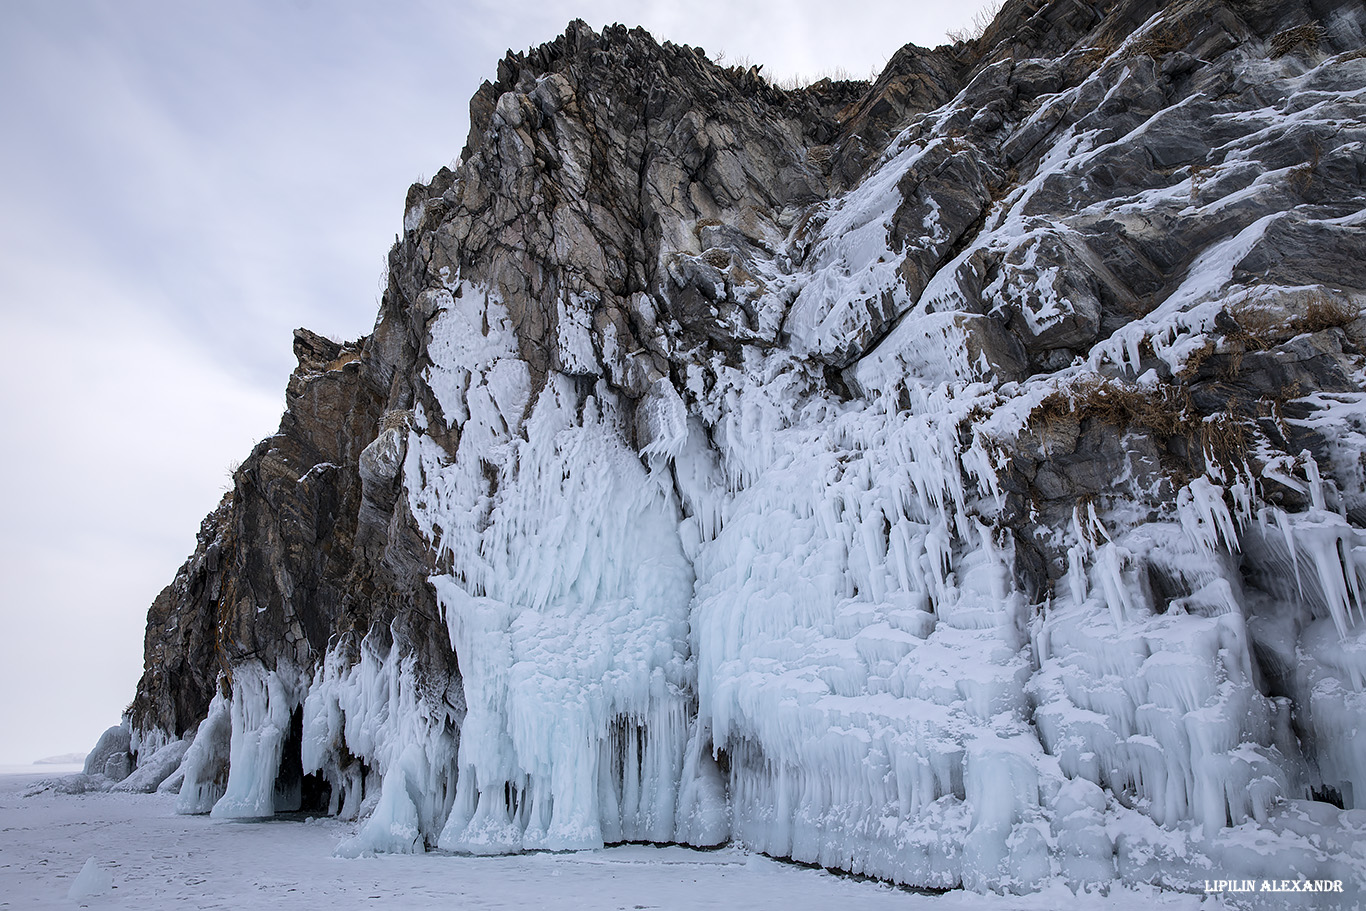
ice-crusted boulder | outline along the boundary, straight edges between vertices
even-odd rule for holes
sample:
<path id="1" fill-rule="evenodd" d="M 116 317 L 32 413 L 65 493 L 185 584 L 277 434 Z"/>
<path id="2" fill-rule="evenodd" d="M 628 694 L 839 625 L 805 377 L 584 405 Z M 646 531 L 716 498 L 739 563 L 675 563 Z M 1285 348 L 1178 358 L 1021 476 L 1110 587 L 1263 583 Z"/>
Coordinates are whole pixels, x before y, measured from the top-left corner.
<path id="1" fill-rule="evenodd" d="M 88 776 L 95 775 L 102 775 L 116 782 L 127 778 L 131 770 L 131 758 L 130 754 L 131 732 L 126 723 L 116 726 L 112 726 L 103 733 L 85 760 L 83 774 Z"/>
<path id="2" fill-rule="evenodd" d="M 112 791 L 143 793 L 150 793 L 156 790 L 180 768 L 190 744 L 187 740 L 177 740 L 169 743 L 141 759 L 136 770 L 112 787 Z"/>
<path id="3" fill-rule="evenodd" d="M 1342 881 L 1342 893 L 1243 896 L 1253 903 L 1351 907 L 1361 899 L 1366 838 L 1366 359 L 1366 9 L 1359 3 L 1010 0 L 982 37 L 951 47 L 902 49 L 876 80 L 785 89 L 634 29 L 573 24 L 556 42 L 505 59 L 471 102 L 471 134 L 458 166 L 410 189 L 374 333 L 344 346 L 299 329 L 282 427 L 245 461 L 190 560 L 149 612 L 146 671 L 131 712 L 134 751 L 172 741 L 203 719 L 179 771 L 181 811 L 247 818 L 307 807 L 359 820 L 342 852 L 564 850 L 629 840 L 725 843 L 924 887 L 1026 892 L 1058 879 L 1078 889 L 1126 881 L 1201 892 L 1207 879 Z"/>

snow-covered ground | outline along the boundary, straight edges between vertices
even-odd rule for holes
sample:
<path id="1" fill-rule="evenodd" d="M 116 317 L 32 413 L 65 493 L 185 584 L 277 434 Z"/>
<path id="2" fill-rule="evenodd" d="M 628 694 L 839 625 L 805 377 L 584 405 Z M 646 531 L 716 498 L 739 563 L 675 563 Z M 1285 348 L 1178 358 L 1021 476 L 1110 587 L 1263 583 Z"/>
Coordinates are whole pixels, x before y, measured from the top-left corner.
<path id="1" fill-rule="evenodd" d="M 39 908 L 234 908 L 341 909 L 359 907 L 470 909 L 525 908 L 598 909 L 782 908 L 786 911 L 839 908 L 956 911 L 962 909 L 1051 909 L 1063 907 L 1110 909 L 1219 909 L 1224 905 L 1192 895 L 1169 895 L 1116 889 L 1110 896 L 1075 896 L 1061 886 L 1020 898 L 959 892 L 925 895 L 780 862 L 729 847 L 711 851 L 635 845 L 564 854 L 539 853 L 481 858 L 439 854 L 378 856 L 350 860 L 333 857 L 333 849 L 353 828 L 334 819 L 240 823 L 174 814 L 175 795 L 24 793 L 46 775 L 0 768 L 0 909 Z M 106 892 L 79 900 L 68 897 L 76 878 L 91 857 L 106 880 Z"/>

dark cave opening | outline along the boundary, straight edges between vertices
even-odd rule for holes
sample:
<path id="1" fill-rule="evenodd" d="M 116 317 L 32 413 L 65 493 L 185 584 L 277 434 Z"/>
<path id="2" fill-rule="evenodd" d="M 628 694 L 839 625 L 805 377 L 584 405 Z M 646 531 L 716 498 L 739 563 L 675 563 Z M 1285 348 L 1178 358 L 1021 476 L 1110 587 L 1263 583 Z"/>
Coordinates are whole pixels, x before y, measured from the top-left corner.
<path id="1" fill-rule="evenodd" d="M 303 715 L 301 706 L 295 708 L 291 714 L 289 729 L 281 748 L 281 755 L 274 788 L 276 814 L 304 813 L 313 814 L 326 814 L 329 809 L 331 794 L 331 785 L 322 775 L 303 773 L 302 755 Z"/>
<path id="2" fill-rule="evenodd" d="M 289 729 L 282 745 L 280 760 L 275 782 L 274 808 L 277 813 L 297 811 L 301 809 L 303 774 L 301 753 L 303 720 L 301 706 L 295 708 L 291 714 Z"/>
<path id="3" fill-rule="evenodd" d="M 306 774 L 302 776 L 299 811 L 316 815 L 325 815 L 329 811 L 332 789 L 330 784 L 322 775 Z"/>

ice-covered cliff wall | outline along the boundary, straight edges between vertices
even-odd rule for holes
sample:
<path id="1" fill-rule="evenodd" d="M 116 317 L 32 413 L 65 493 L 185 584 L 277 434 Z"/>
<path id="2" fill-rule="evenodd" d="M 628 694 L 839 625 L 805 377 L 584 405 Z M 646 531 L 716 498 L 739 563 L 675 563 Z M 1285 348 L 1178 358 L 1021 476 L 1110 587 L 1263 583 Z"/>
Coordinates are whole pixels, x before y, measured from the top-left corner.
<path id="1" fill-rule="evenodd" d="M 742 843 L 768 853 L 924 886 L 1026 891 L 1058 876 L 1074 886 L 1120 880 L 1196 890 L 1209 877 L 1343 879 L 1353 903 L 1366 866 L 1366 616 L 1366 361 L 1366 61 L 1362 4 L 1011 2 L 980 39 L 959 47 L 902 49 L 873 84 L 825 82 L 791 92 L 635 30 L 574 25 L 554 43 L 505 59 L 471 102 L 472 132 L 459 166 L 411 189 L 375 333 L 348 347 L 302 332 L 282 430 L 252 453 L 192 558 L 149 615 L 148 668 L 133 708 L 134 746 L 146 752 L 201 723 L 184 766 L 183 809 L 241 818 L 312 803 L 363 820 L 345 851 L 447 849 L 477 853 L 593 847 L 620 840 Z"/>

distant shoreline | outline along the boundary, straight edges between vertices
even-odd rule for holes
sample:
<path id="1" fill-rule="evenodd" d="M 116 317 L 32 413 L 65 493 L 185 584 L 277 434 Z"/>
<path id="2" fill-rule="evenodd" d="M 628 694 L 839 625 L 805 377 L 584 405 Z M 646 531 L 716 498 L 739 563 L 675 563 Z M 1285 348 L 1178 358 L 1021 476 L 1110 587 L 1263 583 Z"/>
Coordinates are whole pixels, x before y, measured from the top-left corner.
<path id="1" fill-rule="evenodd" d="M 83 762 L 67 763 L 40 763 L 36 762 L 28 765 L 20 764 L 0 764 L 0 775 L 32 775 L 46 777 L 54 777 L 83 771 Z"/>

